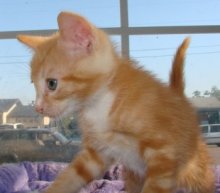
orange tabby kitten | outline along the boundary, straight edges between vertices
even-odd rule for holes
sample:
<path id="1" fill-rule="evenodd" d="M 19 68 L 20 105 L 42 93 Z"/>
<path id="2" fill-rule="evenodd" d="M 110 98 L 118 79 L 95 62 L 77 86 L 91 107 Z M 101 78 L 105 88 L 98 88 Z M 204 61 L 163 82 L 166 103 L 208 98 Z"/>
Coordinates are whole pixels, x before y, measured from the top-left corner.
<path id="1" fill-rule="evenodd" d="M 53 117 L 63 116 L 73 111 L 78 112 L 83 144 L 82 150 L 62 173 L 58 177 L 45 193 L 77 193 L 81 187 L 95 178 L 100 178 L 112 162 L 121 162 L 125 167 L 126 191 L 130 193 L 172 193 L 175 189 L 184 187 L 196 193 L 214 193 L 213 175 L 208 165 L 208 159 L 206 147 L 201 139 L 195 111 L 183 95 L 182 65 L 186 48 L 189 44 L 187 39 L 179 49 L 174 60 L 169 87 L 159 82 L 150 73 L 139 68 L 132 62 L 117 55 L 107 35 L 101 30 L 96 28 L 80 15 L 63 12 L 58 15 L 59 32 L 49 37 L 37 37 L 21 35 L 17 38 L 35 51 L 31 64 L 31 77 L 36 89 L 36 110 L 40 113 Z"/>

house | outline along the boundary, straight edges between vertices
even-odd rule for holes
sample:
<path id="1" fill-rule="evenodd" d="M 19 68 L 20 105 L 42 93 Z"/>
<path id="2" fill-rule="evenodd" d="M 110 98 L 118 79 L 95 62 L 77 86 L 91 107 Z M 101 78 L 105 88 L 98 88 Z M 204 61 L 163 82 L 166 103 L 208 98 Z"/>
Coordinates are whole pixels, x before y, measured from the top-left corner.
<path id="1" fill-rule="evenodd" d="M 20 105 L 22 106 L 18 106 L 12 110 L 12 111 L 8 116 L 8 122 L 13 123 L 23 123 L 25 127 L 43 127 L 49 125 L 49 118 L 41 115 L 36 112 L 33 105 Z"/>
<path id="2" fill-rule="evenodd" d="M 7 118 L 10 113 L 14 110 L 15 107 L 16 109 L 16 106 L 20 106 L 21 104 L 20 100 L 18 99 L 0 99 L 0 124 L 4 124 L 8 123 Z"/>
<path id="3" fill-rule="evenodd" d="M 49 125 L 50 119 L 47 117 L 45 117 L 35 112 L 35 110 L 33 105 L 23 105 L 19 99 L 0 99 L 0 118 L 1 124 L 12 123 L 21 123 L 25 126 L 23 127 L 43 127 Z"/>
<path id="4" fill-rule="evenodd" d="M 197 110 L 199 118 L 201 124 L 213 124 L 220 123 L 220 100 L 214 97 L 192 97 L 194 98 L 190 98 L 190 100 L 193 105 Z"/>

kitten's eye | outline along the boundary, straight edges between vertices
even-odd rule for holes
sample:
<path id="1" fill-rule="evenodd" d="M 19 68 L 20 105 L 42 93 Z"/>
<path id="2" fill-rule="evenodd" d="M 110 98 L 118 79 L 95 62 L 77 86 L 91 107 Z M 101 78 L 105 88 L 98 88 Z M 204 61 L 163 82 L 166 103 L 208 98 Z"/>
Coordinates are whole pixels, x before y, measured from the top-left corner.
<path id="1" fill-rule="evenodd" d="M 57 82 L 58 84 L 57 79 L 47 79 L 47 86 L 49 90 L 54 91 L 55 91 L 57 87 Z"/>

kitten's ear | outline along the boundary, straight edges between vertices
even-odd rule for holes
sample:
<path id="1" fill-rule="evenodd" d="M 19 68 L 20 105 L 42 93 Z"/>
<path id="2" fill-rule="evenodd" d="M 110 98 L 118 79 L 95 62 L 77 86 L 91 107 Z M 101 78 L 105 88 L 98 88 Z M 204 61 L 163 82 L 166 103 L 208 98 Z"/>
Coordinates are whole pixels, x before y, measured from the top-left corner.
<path id="1" fill-rule="evenodd" d="M 61 12 L 58 17 L 58 22 L 60 35 L 61 37 L 61 41 L 67 48 L 72 50 L 73 51 L 78 50 L 91 51 L 93 44 L 94 39 L 93 30 L 92 26 L 82 17 L 78 15 L 71 13 L 65 12 Z"/>
<path id="2" fill-rule="evenodd" d="M 17 38 L 19 41 L 31 48 L 35 50 L 36 50 L 37 46 L 41 44 L 41 43 L 45 41 L 46 37 L 37 36 L 25 35 L 18 35 Z"/>

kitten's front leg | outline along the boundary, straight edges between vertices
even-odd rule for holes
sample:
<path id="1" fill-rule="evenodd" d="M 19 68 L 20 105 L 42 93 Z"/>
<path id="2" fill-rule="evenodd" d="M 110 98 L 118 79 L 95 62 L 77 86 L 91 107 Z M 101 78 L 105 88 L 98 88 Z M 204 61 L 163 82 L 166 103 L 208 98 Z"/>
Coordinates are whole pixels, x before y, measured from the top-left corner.
<path id="1" fill-rule="evenodd" d="M 78 192 L 81 187 L 99 176 L 104 173 L 105 166 L 105 162 L 97 152 L 91 148 L 85 148 L 87 149 L 83 149 L 69 165 L 67 168 L 65 168 L 63 172 L 62 171 L 55 180 L 53 184 L 47 189 L 45 193 L 74 193 Z"/>

